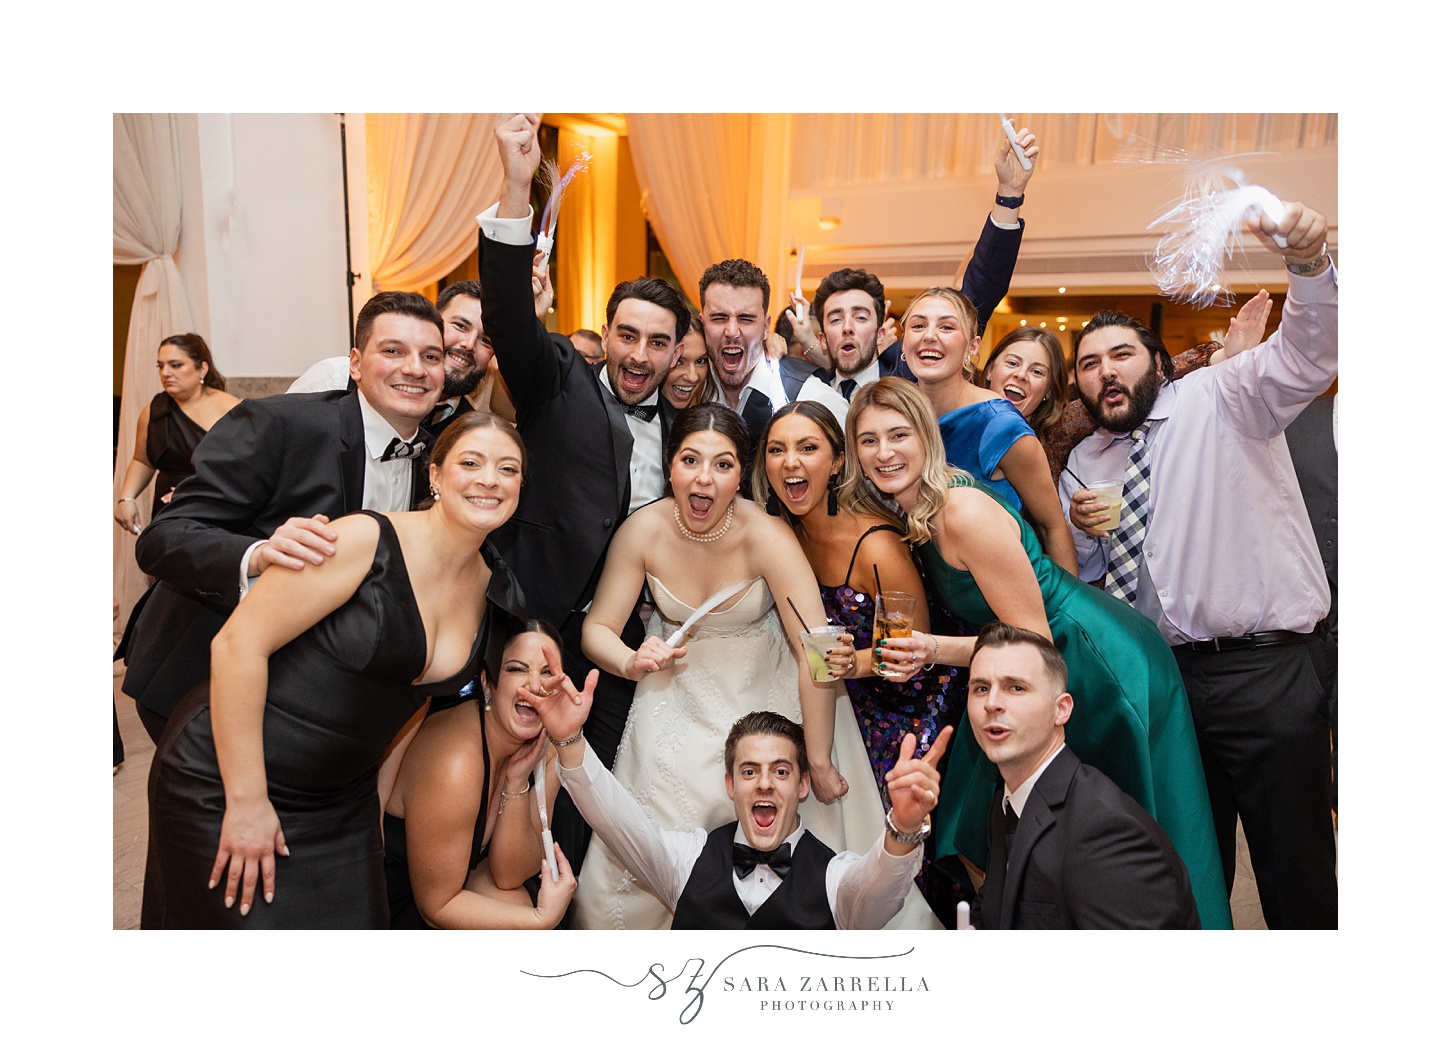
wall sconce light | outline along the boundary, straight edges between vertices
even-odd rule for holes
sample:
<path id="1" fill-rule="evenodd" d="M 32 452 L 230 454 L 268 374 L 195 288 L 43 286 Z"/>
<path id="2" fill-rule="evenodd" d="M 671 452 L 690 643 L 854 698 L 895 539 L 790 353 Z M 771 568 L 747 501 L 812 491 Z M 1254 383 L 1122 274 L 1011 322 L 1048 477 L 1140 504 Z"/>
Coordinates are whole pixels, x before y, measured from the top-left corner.
<path id="1" fill-rule="evenodd" d="M 838 230 L 842 222 L 839 216 L 824 216 L 817 219 L 817 223 L 820 230 L 828 232 Z"/>

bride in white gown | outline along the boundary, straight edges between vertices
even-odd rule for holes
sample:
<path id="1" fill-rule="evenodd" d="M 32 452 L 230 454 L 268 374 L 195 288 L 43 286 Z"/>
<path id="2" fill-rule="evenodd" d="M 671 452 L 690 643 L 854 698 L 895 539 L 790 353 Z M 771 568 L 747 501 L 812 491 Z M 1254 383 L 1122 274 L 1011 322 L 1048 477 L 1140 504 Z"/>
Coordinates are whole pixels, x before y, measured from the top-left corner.
<path id="1" fill-rule="evenodd" d="M 749 441 L 739 415 L 721 405 L 704 405 L 682 411 L 670 432 L 666 497 L 636 511 L 615 536 L 583 633 L 583 650 L 597 665 L 638 682 L 613 772 L 654 821 L 668 829 L 714 828 L 736 818 L 725 790 L 724 740 L 733 723 L 750 710 L 773 710 L 804 724 L 810 761 L 811 795 L 799 806 L 802 822 L 832 849 L 862 851 L 881 840 L 884 820 L 870 764 L 841 683 L 812 683 L 799 643 L 800 622 L 788 606 L 778 613 L 788 596 L 811 627 L 827 622 L 814 576 L 787 524 L 737 495 Z M 671 911 L 636 883 L 603 843 L 592 842 L 582 867 L 572 915 L 574 927 L 586 929 L 668 929 Z M 629 649 L 618 637 L 646 583 L 656 608 L 640 649 Z M 939 928 L 915 887 L 890 927 Z M 744 581 L 746 586 L 689 628 L 678 648 L 665 642 L 714 593 Z"/>

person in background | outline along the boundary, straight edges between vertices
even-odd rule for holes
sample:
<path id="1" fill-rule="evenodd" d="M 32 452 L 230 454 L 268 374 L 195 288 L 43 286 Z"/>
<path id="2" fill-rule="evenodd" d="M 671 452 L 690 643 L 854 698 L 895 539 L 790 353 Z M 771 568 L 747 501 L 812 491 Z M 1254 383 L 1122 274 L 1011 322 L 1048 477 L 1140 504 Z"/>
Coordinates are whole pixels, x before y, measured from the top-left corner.
<path id="1" fill-rule="evenodd" d="M 716 384 L 711 373 L 703 335 L 703 329 L 699 316 L 691 318 L 690 329 L 681 342 L 681 354 L 660 388 L 664 396 L 678 411 L 691 406 L 714 400 L 717 393 Z"/>
<path id="2" fill-rule="evenodd" d="M 569 335 L 569 340 L 584 360 L 592 365 L 604 361 L 605 357 L 602 339 L 598 333 L 582 328 L 575 331 Z"/>
<path id="3" fill-rule="evenodd" d="M 116 523 L 128 532 L 139 535 L 141 514 L 136 500 L 155 477 L 150 517 L 154 518 L 182 480 L 194 472 L 192 457 L 198 443 L 217 421 L 241 401 L 227 392 L 225 379 L 216 368 L 205 340 L 193 332 L 165 338 L 158 349 L 157 367 L 163 390 L 144 407 L 138 420 L 133 459 L 128 464 L 114 513 Z"/>

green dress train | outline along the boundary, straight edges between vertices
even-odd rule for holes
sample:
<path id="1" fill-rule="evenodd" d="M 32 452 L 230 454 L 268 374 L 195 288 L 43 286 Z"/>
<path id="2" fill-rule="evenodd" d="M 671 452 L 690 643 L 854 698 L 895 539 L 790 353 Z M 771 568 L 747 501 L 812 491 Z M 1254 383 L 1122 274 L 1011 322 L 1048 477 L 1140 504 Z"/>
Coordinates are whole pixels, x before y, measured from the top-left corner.
<path id="1" fill-rule="evenodd" d="M 1189 703 L 1173 653 L 1149 619 L 1121 601 L 1076 579 L 1051 561 L 1028 523 L 990 491 L 979 485 L 975 488 L 1002 504 L 1019 525 L 1022 541 L 1038 580 L 1054 642 L 1066 660 L 1074 708 L 1066 727 L 1066 741 L 1082 761 L 1105 773 L 1162 825 L 1188 870 L 1204 929 L 1231 929 L 1232 923 L 1211 811 Z M 939 860 L 958 853 L 978 867 L 986 867 L 990 802 L 999 773 L 980 751 L 965 715 L 957 732 L 945 774 L 937 825 Z M 927 588 L 938 604 L 968 623 L 983 625 L 997 618 L 971 574 L 949 566 L 933 543 L 916 548 Z"/>

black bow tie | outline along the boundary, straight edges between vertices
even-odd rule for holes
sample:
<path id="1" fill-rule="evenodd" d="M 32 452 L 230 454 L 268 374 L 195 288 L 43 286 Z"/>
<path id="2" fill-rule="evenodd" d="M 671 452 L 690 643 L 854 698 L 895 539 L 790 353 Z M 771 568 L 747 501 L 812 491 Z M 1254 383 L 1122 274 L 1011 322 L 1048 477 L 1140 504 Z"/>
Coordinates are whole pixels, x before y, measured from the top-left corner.
<path id="1" fill-rule="evenodd" d="M 789 844 L 784 843 L 772 851 L 763 851 L 738 843 L 733 843 L 733 864 L 737 878 L 744 879 L 752 873 L 757 865 L 764 864 L 773 870 L 784 880 L 790 871 L 792 858 L 792 852 Z"/>
<path id="2" fill-rule="evenodd" d="M 629 405 L 621 403 L 621 407 L 627 416 L 632 416 L 643 421 L 649 422 L 654 420 L 659 406 L 654 405 L 649 406 L 641 405 Z"/>
<path id="3" fill-rule="evenodd" d="M 422 436 L 413 441 L 405 441 L 395 436 L 388 445 L 380 458 L 383 463 L 396 459 L 415 459 L 424 455 L 428 448 L 428 440 Z"/>

